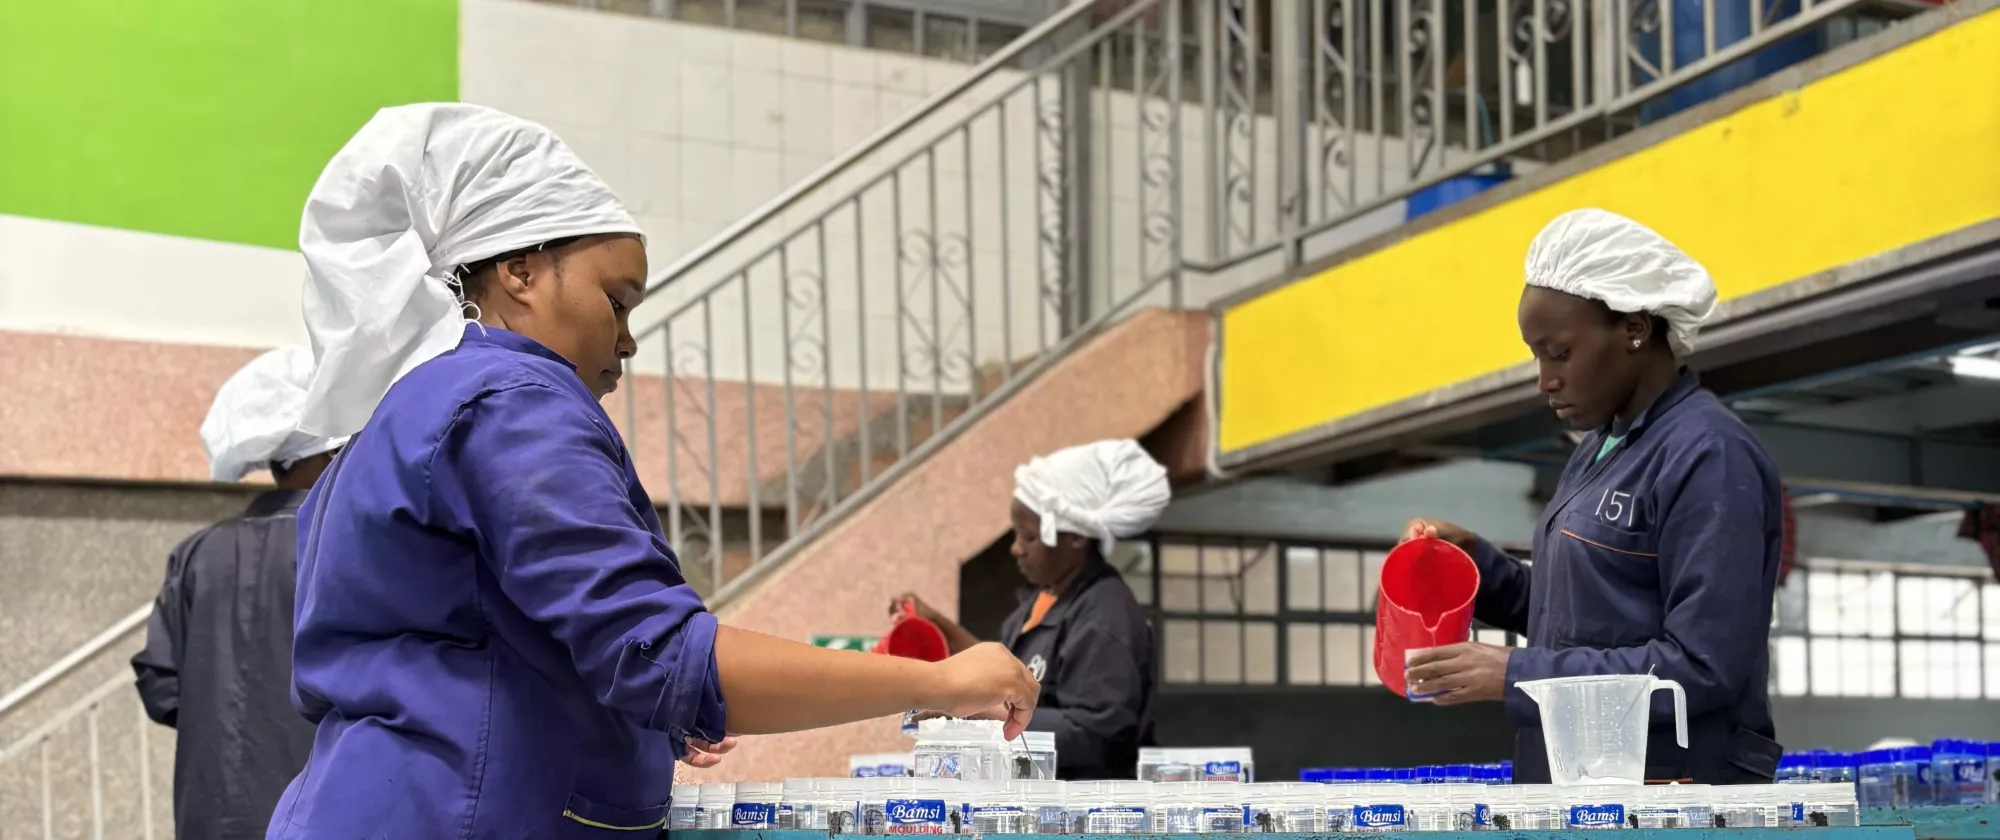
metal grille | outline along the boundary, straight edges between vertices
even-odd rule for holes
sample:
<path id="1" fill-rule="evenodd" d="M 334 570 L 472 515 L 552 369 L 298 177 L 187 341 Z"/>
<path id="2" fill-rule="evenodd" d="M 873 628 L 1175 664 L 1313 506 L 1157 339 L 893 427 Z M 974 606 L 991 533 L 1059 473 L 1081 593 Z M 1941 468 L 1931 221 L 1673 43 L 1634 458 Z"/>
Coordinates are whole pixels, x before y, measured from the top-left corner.
<path id="1" fill-rule="evenodd" d="M 622 408 L 626 437 L 692 579 L 718 603 L 926 456 L 1087 337 L 1138 307 L 1199 305 L 1253 281 L 1268 280 L 1347 242 L 1415 192 L 1502 162 L 1521 168 L 1571 154 L 1638 122 L 1637 106 L 1731 60 L 1864 4 L 1859 0 L 1817 0 L 1778 17 L 1742 22 L 1749 35 L 1675 47 L 1659 6 L 1627 0 L 1100 0 L 1070 5 L 988 58 L 957 82 L 656 276 Z M 1721 22 L 1742 11 L 1732 0 L 1680 0 L 1673 6 Z M 912 16 L 912 39 L 929 27 Z"/>

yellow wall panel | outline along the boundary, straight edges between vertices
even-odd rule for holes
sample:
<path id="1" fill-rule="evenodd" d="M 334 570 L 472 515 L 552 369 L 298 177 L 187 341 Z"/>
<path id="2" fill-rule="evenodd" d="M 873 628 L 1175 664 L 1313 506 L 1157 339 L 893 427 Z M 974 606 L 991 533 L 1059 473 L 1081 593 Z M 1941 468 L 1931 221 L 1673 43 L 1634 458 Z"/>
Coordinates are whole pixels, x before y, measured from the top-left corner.
<path id="1" fill-rule="evenodd" d="M 1525 195 L 1388 246 L 1234 306 L 1223 313 L 1219 441 L 1224 452 L 1255 446 L 1527 361 L 1513 318 L 1527 245 L 1544 224 L 1567 210 L 1598 206 L 1630 217 L 1658 230 L 1708 266 L 1725 301 L 2000 217 L 2000 11 L 1994 11 Z"/>

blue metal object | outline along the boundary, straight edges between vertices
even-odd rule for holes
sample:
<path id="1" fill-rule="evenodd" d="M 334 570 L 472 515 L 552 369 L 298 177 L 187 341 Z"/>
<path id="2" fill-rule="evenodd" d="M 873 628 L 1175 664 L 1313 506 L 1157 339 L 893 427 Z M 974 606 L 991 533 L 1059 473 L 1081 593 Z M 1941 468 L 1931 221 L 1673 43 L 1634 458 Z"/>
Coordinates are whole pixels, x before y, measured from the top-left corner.
<path id="1" fill-rule="evenodd" d="M 1472 197 L 1511 179 L 1511 170 L 1503 165 L 1494 167 L 1486 173 L 1470 173 L 1450 178 L 1412 193 L 1405 202 L 1405 213 L 1406 221 L 1415 219 L 1449 205 Z"/>

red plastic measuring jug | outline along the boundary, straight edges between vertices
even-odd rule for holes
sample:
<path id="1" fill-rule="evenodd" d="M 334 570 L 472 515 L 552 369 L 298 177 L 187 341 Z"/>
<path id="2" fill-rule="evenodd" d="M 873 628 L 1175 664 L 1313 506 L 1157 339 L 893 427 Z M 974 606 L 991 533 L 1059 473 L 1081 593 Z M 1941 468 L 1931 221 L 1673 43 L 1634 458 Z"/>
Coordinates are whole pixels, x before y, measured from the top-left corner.
<path id="1" fill-rule="evenodd" d="M 1480 578 L 1476 563 L 1459 547 L 1441 539 L 1417 539 L 1400 544 L 1386 557 L 1379 578 L 1376 632 L 1373 655 L 1377 675 L 1389 690 L 1416 699 L 1408 690 L 1404 679 L 1406 652 L 1469 641 L 1473 608 Z"/>
<path id="2" fill-rule="evenodd" d="M 877 641 L 871 652 L 934 662 L 942 661 L 950 655 L 949 647 L 942 631 L 933 623 L 916 615 L 914 605 L 906 601 L 903 605 L 902 615 L 898 616 L 888 632 Z"/>

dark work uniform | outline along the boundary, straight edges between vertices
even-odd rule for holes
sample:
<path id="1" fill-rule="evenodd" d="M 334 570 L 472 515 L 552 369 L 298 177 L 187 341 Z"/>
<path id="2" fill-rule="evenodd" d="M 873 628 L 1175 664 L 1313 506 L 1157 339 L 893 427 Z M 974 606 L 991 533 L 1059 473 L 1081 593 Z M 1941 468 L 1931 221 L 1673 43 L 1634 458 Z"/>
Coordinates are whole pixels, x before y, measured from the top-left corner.
<path id="1" fill-rule="evenodd" d="M 1653 693 L 1646 763 L 1647 778 L 1714 784 L 1770 782 L 1780 755 L 1768 692 L 1770 624 L 1782 536 L 1782 493 L 1775 464 L 1748 427 L 1686 371 L 1657 401 L 1631 423 L 1595 432 L 1578 446 L 1535 533 L 1532 570 L 1481 541 L 1473 554 L 1482 574 L 1474 615 L 1486 624 L 1527 634 L 1530 646 L 1512 652 L 1507 666 L 1505 706 L 1519 729 L 1515 769 L 1520 783 L 1546 783 L 1549 775 L 1538 706 L 1514 685 L 1554 677 L 1651 673 L 1684 686 L 1690 747 L 1676 746 L 1670 692 Z"/>
<path id="2" fill-rule="evenodd" d="M 274 808 L 288 783 L 305 765 L 316 729 L 291 706 L 290 694 L 297 516 L 305 492 L 276 490 L 258 495 L 243 515 L 204 528 L 173 550 L 148 628 L 146 648 L 132 659 L 142 703 L 153 720 L 179 731 L 174 777 L 176 837 L 221 840 L 264 837 Z"/>
<path id="3" fill-rule="evenodd" d="M 1035 627 L 1022 633 L 1039 590 L 1031 586 L 1020 589 L 1021 604 L 1003 623 L 1003 642 L 1041 681 L 1041 696 L 1028 729 L 1055 733 L 1059 778 L 1066 780 L 1136 779 L 1138 747 L 1151 743 L 1155 651 L 1152 632 L 1136 599 L 1118 573 L 1093 553 L 1093 558 Z"/>

